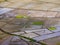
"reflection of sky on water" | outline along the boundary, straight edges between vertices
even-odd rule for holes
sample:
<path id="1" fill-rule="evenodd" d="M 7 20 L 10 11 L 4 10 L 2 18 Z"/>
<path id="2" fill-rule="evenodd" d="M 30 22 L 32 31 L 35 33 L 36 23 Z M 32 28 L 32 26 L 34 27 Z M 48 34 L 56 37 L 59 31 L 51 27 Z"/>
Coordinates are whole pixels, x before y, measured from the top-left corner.
<path id="1" fill-rule="evenodd" d="M 4 8 L 0 9 L 0 14 L 6 13 L 7 12 L 12 10 L 14 9 L 7 8 Z"/>

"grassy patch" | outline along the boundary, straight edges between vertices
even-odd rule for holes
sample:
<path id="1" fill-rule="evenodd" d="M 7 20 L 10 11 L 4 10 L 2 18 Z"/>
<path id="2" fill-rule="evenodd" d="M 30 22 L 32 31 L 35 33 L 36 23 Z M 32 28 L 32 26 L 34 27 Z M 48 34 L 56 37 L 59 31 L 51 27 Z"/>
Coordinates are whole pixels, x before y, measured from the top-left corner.
<path id="1" fill-rule="evenodd" d="M 48 30 L 52 30 L 50 31 L 55 30 L 56 30 L 56 27 L 49 27 Z"/>
<path id="2" fill-rule="evenodd" d="M 41 21 L 37 21 L 39 22 L 33 22 L 33 25 L 43 25 L 45 23 Z"/>
<path id="3" fill-rule="evenodd" d="M 16 18 L 28 18 L 28 16 L 21 15 L 17 15 Z"/>

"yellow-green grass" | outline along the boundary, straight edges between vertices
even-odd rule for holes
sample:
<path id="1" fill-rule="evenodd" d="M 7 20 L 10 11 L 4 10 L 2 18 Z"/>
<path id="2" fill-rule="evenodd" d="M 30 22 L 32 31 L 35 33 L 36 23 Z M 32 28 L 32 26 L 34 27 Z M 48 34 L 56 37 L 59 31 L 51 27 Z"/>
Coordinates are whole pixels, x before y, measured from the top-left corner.
<path id="1" fill-rule="evenodd" d="M 50 31 L 55 30 L 56 30 L 56 27 L 49 27 L 48 30 L 52 30 Z"/>
<path id="2" fill-rule="evenodd" d="M 16 18 L 28 18 L 28 16 L 22 15 L 17 15 Z"/>
<path id="3" fill-rule="evenodd" d="M 31 24 L 36 25 L 43 25 L 45 23 L 41 21 L 36 21 L 38 22 L 34 22 Z"/>

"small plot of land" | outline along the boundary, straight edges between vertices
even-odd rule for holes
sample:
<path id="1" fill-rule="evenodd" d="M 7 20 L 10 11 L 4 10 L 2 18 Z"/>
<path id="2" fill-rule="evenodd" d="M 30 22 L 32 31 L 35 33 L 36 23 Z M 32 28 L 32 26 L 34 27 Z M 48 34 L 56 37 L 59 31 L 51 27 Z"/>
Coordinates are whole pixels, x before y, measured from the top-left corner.
<path id="1" fill-rule="evenodd" d="M 6 34 L 1 32 L 0 30 L 0 43 L 1 43 L 6 39 L 8 39 L 6 38 L 10 36 Z"/>

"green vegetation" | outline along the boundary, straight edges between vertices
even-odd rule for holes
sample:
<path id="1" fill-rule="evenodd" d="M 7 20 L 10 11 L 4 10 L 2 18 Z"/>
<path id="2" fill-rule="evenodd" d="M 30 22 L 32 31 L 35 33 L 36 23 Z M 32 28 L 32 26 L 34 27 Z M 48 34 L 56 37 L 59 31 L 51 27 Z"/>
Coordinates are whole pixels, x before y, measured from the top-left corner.
<path id="1" fill-rule="evenodd" d="M 17 15 L 16 18 L 28 18 L 28 16 L 21 15 Z"/>
<path id="2" fill-rule="evenodd" d="M 17 15 L 16 18 L 23 18 L 25 17 L 21 15 Z"/>
<path id="3" fill-rule="evenodd" d="M 55 30 L 56 30 L 56 27 L 49 27 L 48 30 L 52 30 L 50 31 Z"/>
<path id="4" fill-rule="evenodd" d="M 33 22 L 33 25 L 43 25 L 45 23 L 41 21 L 37 21 L 39 22 Z"/>

